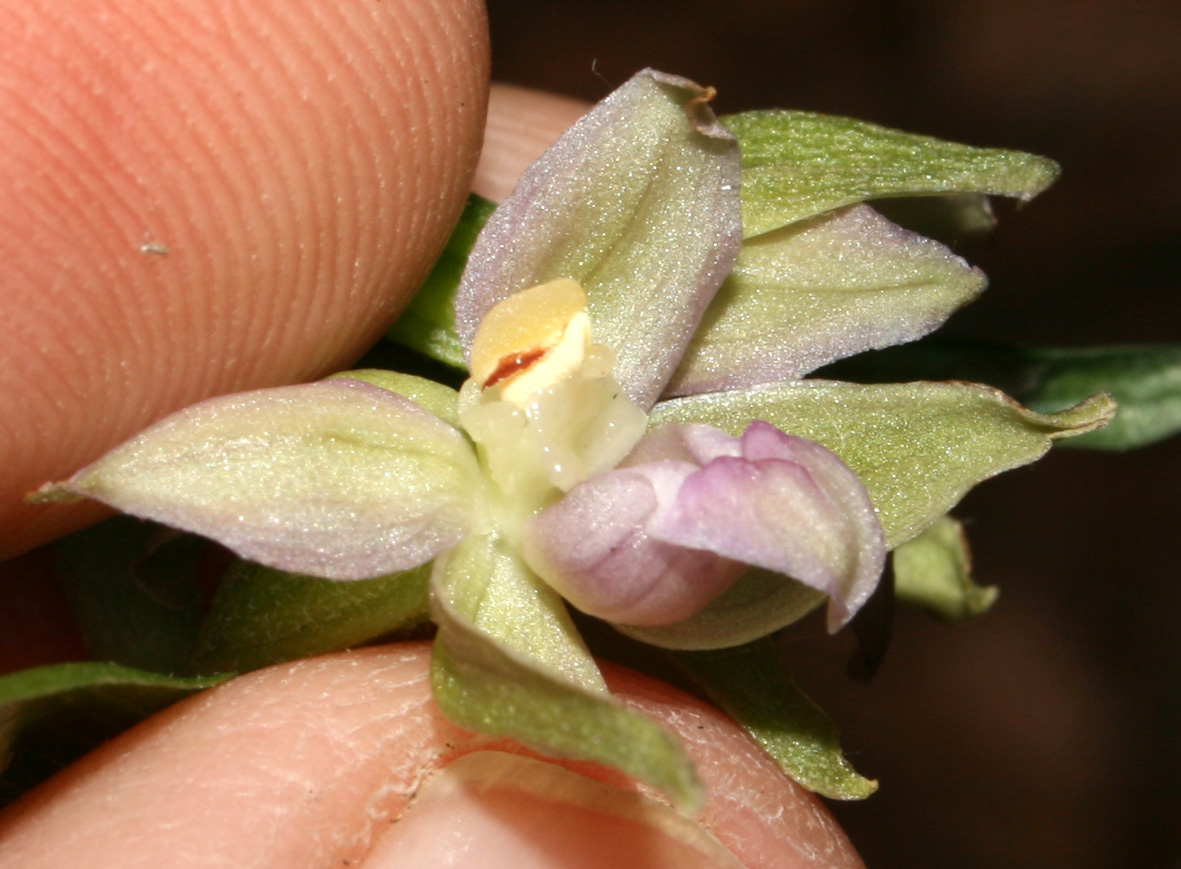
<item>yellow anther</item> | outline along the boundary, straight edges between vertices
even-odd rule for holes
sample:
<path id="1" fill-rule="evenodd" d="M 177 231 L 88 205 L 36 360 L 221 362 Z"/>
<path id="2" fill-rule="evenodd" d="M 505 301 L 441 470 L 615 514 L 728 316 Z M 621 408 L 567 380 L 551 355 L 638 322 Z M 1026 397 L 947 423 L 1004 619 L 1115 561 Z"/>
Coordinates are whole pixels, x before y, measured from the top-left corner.
<path id="1" fill-rule="evenodd" d="M 590 322 L 586 310 L 586 297 L 580 285 L 574 280 L 562 278 L 518 292 L 494 306 L 484 318 L 474 338 L 471 354 L 472 378 L 483 388 L 502 387 L 502 398 L 520 404 L 533 392 L 556 383 L 580 367 L 590 345 Z"/>

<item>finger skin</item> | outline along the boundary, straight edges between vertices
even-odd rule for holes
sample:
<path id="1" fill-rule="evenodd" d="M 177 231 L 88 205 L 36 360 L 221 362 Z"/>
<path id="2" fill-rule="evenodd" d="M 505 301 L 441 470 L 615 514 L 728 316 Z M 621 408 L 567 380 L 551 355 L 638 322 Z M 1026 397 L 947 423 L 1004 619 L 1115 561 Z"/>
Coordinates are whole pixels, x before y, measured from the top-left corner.
<path id="1" fill-rule="evenodd" d="M 487 22 L 479 0 L 195 0 L 0 0 L 0 263 L 0 552 L 0 557 L 23 551 L 96 515 L 95 507 L 29 507 L 21 497 L 42 483 L 68 475 L 164 414 L 214 394 L 310 379 L 345 366 L 369 345 L 407 299 L 444 241 L 470 185 L 483 128 L 488 69 Z"/>
<path id="2" fill-rule="evenodd" d="M 517 743 L 474 735 L 447 723 L 429 695 L 429 644 L 413 643 L 363 650 L 285 664 L 250 674 L 172 707 L 87 757 L 0 817 L 0 867 L 151 867 L 243 866 L 306 869 L 354 864 L 375 849 L 383 861 L 399 845 L 382 844 L 430 774 L 482 748 L 531 755 Z M 631 672 L 611 667 L 605 671 L 613 691 L 628 703 L 662 719 L 680 733 L 697 764 L 712 797 L 699 821 L 748 868 L 860 867 L 852 848 L 816 798 L 789 782 L 734 724 L 696 700 Z M 501 821 L 509 829 L 549 809 L 525 788 L 514 795 L 510 786 Z M 588 764 L 567 763 L 568 767 L 609 784 L 622 784 L 619 775 Z M 445 799 L 437 836 L 460 835 L 465 818 L 448 818 Z M 565 836 L 572 853 L 586 849 L 582 828 L 574 821 Z M 629 845 L 640 852 L 665 846 L 641 840 Z M 627 834 L 642 837 L 647 829 L 633 824 Z M 552 862 L 537 865 L 569 866 L 558 853 Z"/>
<path id="3" fill-rule="evenodd" d="M 397 823 L 389 826 L 365 859 L 368 869 L 399 869 L 406 866 L 445 866 L 449 869 L 549 869 L 557 864 L 563 869 L 600 869 L 624 865 L 631 869 L 744 869 L 733 853 L 691 819 L 635 791 L 599 783 L 555 764 L 500 751 L 480 751 L 466 755 L 426 779 Z"/>

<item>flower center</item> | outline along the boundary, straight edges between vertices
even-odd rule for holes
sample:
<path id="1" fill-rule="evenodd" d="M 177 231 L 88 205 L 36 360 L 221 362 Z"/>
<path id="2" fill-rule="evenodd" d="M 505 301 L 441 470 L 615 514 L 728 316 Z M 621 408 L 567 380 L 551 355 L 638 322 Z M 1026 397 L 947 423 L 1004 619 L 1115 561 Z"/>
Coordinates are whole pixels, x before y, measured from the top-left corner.
<path id="1" fill-rule="evenodd" d="M 562 278 L 521 291 L 500 302 L 485 316 L 474 338 L 471 353 L 472 378 L 485 390 L 498 390 L 500 398 L 522 407 L 531 395 L 539 390 L 562 381 L 580 369 L 594 348 L 605 352 L 591 343 L 591 325 L 582 288 L 575 280 Z M 614 362 L 613 354 L 608 362 L 603 374 L 608 374 Z"/>
<path id="2" fill-rule="evenodd" d="M 612 374 L 616 355 L 608 347 L 594 343 L 584 290 L 572 279 L 559 279 L 517 293 L 496 305 L 484 318 L 474 338 L 471 351 L 471 377 L 460 390 L 460 421 L 478 447 L 484 467 L 511 505 L 511 524 L 516 524 L 581 481 L 614 467 L 644 434 L 647 414 L 624 395 Z"/>

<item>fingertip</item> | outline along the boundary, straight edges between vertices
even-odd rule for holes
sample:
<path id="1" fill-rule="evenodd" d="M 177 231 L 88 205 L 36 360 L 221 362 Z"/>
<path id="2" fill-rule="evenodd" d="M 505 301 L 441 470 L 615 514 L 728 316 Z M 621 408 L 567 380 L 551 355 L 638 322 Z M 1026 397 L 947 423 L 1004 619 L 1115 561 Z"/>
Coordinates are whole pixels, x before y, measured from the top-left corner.
<path id="1" fill-rule="evenodd" d="M 744 869 L 735 856 L 698 825 L 670 808 L 636 793 L 597 782 L 554 764 L 504 752 L 482 751 L 469 754 L 427 779 L 404 815 L 388 828 L 366 857 L 366 866 L 375 869 L 397 869 L 404 866 L 444 866 L 459 869 L 598 869 L 609 866 L 625 866 L 629 869 Z"/>
<path id="2" fill-rule="evenodd" d="M 47 480 L 66 476 L 160 416 L 211 395 L 314 378 L 348 364 L 372 342 L 416 287 L 443 243 L 469 189 L 483 128 L 488 68 L 486 16 L 479 0 L 287 3 L 283 0 L 214 4 L 3 0 L 0 23 L 7 35 L 0 61 L 0 253 L 6 267 L 0 283 L 0 455 L 0 557 L 21 551 L 96 515 L 92 509 L 30 507 L 21 497 Z"/>

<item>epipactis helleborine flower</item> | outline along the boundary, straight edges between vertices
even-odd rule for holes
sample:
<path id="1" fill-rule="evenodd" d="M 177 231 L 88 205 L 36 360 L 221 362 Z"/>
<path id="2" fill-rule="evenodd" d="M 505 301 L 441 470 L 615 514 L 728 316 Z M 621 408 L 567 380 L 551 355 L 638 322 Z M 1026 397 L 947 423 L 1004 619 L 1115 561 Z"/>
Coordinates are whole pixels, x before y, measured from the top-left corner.
<path id="1" fill-rule="evenodd" d="M 708 93 L 683 79 L 646 71 L 608 98 L 569 132 L 528 174 L 486 229 L 469 263 L 456 303 L 458 330 L 468 348 L 471 372 L 450 425 L 405 397 L 356 380 L 343 379 L 214 399 L 171 416 L 58 488 L 219 540 L 244 557 L 292 572 L 349 580 L 404 570 L 434 559 L 468 535 L 494 533 L 521 553 L 527 566 L 581 610 L 622 625 L 651 626 L 683 621 L 704 608 L 753 566 L 782 574 L 828 595 L 831 630 L 846 622 L 873 590 L 884 560 L 884 538 L 863 484 L 831 451 L 756 421 L 738 438 L 706 425 L 664 425 L 645 437 L 647 410 L 669 382 L 706 306 L 732 268 L 741 241 L 739 153 L 735 140 L 707 109 Z M 589 208 L 580 188 L 618 186 L 611 209 Z M 572 278 L 594 273 L 591 299 Z"/>
<path id="2" fill-rule="evenodd" d="M 384 575 L 431 563 L 431 614 L 438 627 L 433 678 L 439 704 L 460 724 L 525 740 L 555 754 L 602 760 L 656 785 L 686 805 L 700 797 L 690 763 L 666 731 L 614 703 L 561 599 L 647 642 L 675 649 L 712 649 L 749 643 L 797 619 L 828 598 L 828 628 L 844 625 L 874 591 L 887 551 L 930 526 L 976 481 L 1039 456 L 1053 438 L 1100 426 L 1111 408 L 1095 406 L 1053 418 L 1033 415 L 984 386 L 927 384 L 875 388 L 792 380 L 834 358 L 919 337 L 980 291 L 984 278 L 942 246 L 901 229 L 861 204 L 858 190 L 892 192 L 876 174 L 869 184 L 820 185 L 809 220 L 795 213 L 777 230 L 761 212 L 760 235 L 743 241 L 739 143 L 707 106 L 712 93 L 682 78 L 644 70 L 600 103 L 531 167 L 479 236 L 454 300 L 455 330 L 472 374 L 458 393 L 435 382 L 389 372 L 351 372 L 327 381 L 211 399 L 167 418 L 40 497 L 86 497 L 220 541 L 239 555 L 285 571 L 342 580 Z M 840 457 L 813 440 L 785 432 L 800 413 L 803 426 L 839 419 L 836 441 L 878 476 L 874 496 Z M 938 447 L 939 462 L 915 461 L 911 421 L 922 445 L 947 443 L 943 427 L 983 439 L 968 449 Z M 863 428 L 846 440 L 844 426 Z"/>

